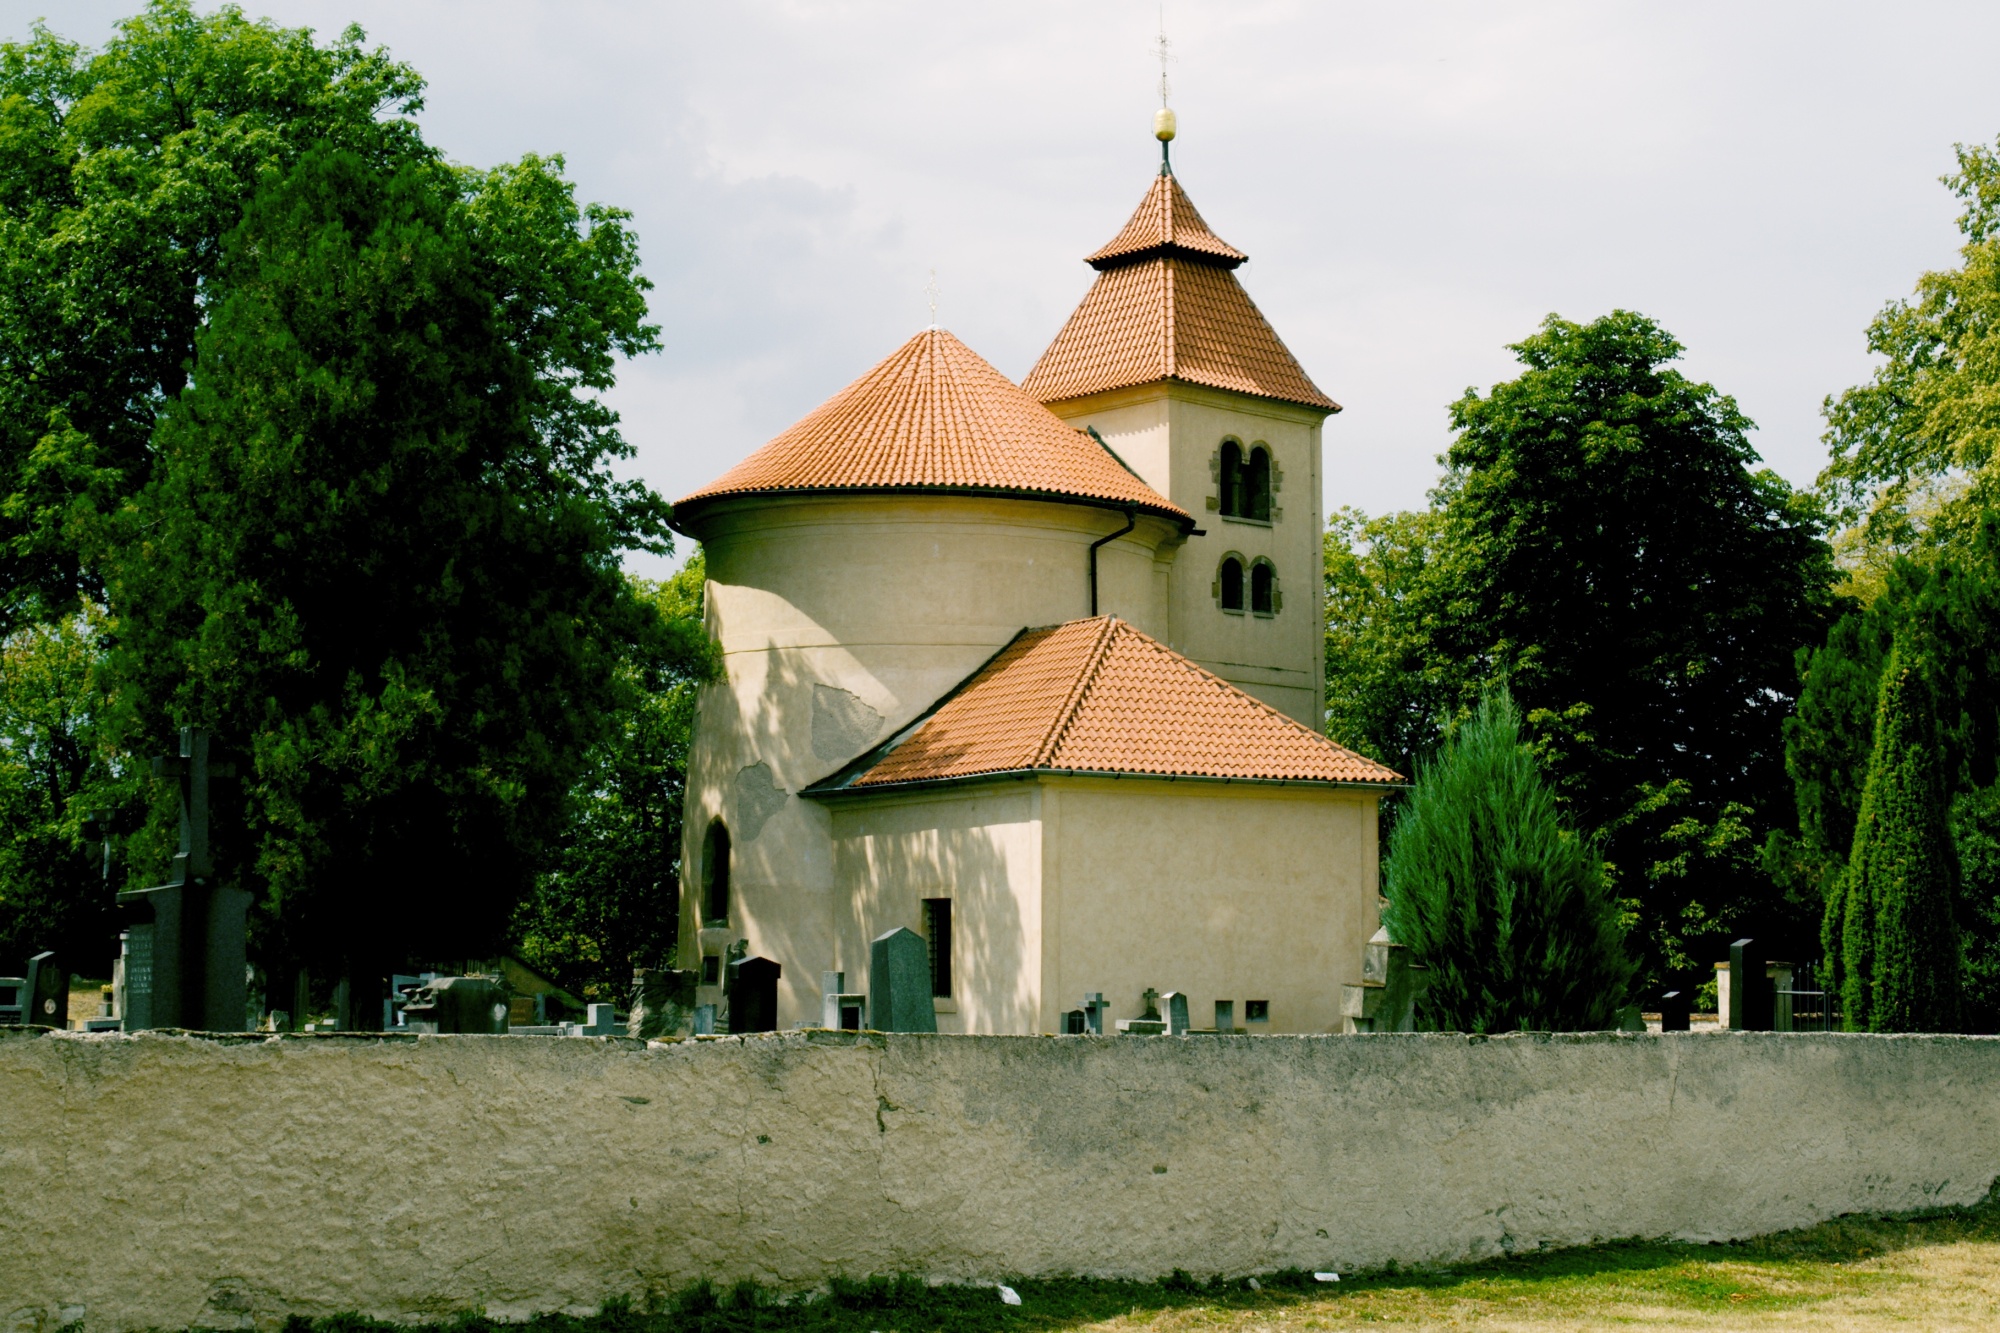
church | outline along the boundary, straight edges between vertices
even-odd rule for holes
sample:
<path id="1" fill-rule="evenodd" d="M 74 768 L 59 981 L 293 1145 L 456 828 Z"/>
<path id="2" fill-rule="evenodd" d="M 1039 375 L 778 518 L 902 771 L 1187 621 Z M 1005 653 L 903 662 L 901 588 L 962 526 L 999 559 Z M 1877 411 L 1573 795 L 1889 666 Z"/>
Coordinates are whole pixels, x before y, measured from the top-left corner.
<path id="1" fill-rule="evenodd" d="M 1377 928 L 1377 801 L 1402 777 L 1323 736 L 1322 422 L 1340 407 L 1315 384 L 1247 294 L 1235 271 L 1248 257 L 1208 228 L 1169 166 L 1172 112 L 1161 113 L 1161 170 L 1118 234 L 1085 258 L 1097 275 L 1081 303 L 1019 386 L 942 328 L 925 329 L 729 472 L 675 503 L 674 526 L 706 551 L 706 616 L 725 668 L 699 699 L 687 786 L 679 967 L 699 971 L 698 1002 L 721 1004 L 725 960 L 748 953 L 780 964 L 777 1025 L 820 1024 L 822 972 L 845 971 L 849 991 L 866 991 L 871 939 L 902 926 L 925 938 L 938 1031 L 995 1034 L 1061 1033 L 1088 996 L 1103 996 L 1103 1030 L 1146 1013 L 1150 992 L 1187 996 L 1194 1026 L 1278 1034 L 1341 1031 L 1340 986 L 1361 980 L 1363 945 Z"/>

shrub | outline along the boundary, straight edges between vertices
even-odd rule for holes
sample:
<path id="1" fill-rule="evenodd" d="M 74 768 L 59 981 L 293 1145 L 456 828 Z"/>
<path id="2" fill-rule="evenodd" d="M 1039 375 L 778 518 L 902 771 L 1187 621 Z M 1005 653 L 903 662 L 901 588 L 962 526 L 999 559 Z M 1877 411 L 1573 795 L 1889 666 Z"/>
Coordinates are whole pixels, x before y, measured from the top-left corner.
<path id="1" fill-rule="evenodd" d="M 1489 692 L 1473 715 L 1460 724 L 1420 775 L 1390 838 L 1386 871 L 1389 933 L 1432 973 L 1419 1013 L 1433 1027 L 1471 1032 L 1612 1028 L 1626 999 L 1634 968 L 1625 948 L 1626 924 L 1595 849 L 1560 822 L 1552 793 L 1531 750 L 1521 742 L 1519 712 L 1504 689 Z"/>

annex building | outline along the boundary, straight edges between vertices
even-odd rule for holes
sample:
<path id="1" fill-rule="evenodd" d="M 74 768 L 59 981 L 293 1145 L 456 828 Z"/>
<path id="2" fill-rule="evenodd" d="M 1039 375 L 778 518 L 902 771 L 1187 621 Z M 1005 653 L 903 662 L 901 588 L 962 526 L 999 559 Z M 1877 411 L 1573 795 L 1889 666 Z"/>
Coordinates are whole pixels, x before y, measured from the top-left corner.
<path id="1" fill-rule="evenodd" d="M 1098 272 L 1090 291 L 1020 386 L 943 329 L 926 329 L 731 471 L 677 503 L 674 524 L 706 550 L 708 627 L 722 648 L 726 676 L 700 696 L 686 800 L 680 967 L 701 969 L 701 1002 L 720 1003 L 724 960 L 735 950 L 780 963 L 779 1027 L 820 1020 L 822 971 L 846 971 L 849 989 L 865 989 L 871 939 L 901 925 L 927 938 L 940 1031 L 1054 1033 L 1088 993 L 1102 993 L 1114 1018 L 1140 1016 L 1147 989 L 1186 993 L 1198 1028 L 1226 1001 L 1235 1026 L 1270 1032 L 1338 1032 L 1340 984 L 1359 980 L 1364 943 L 1377 928 L 1377 801 L 1400 776 L 1323 737 L 1322 421 L 1339 406 L 1316 386 L 1251 300 L 1234 271 L 1247 257 L 1210 230 L 1165 164 L 1135 213 L 1087 262 Z"/>

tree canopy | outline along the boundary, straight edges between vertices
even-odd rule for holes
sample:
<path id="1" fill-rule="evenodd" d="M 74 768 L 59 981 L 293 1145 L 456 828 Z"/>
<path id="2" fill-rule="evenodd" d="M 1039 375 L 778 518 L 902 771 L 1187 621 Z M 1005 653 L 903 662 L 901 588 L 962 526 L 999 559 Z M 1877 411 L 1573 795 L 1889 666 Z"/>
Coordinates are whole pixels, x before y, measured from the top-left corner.
<path id="1" fill-rule="evenodd" d="M 422 80 L 350 29 L 329 45 L 226 8 L 202 16 L 185 0 L 155 0 L 97 52 L 42 31 L 0 54 L 0 609 L 13 624 L 63 620 L 80 602 L 104 608 L 93 717 L 116 752 L 159 754 L 182 725 L 206 726 L 239 759 L 217 871 L 256 894 L 259 954 L 271 965 L 374 971 L 412 956 L 475 957 L 502 944 L 511 913 L 563 840 L 570 793 L 666 660 L 692 650 L 621 573 L 624 550 L 669 550 L 664 501 L 611 469 L 629 451 L 602 396 L 620 360 L 658 346 L 625 214 L 577 201 L 558 157 L 477 170 L 448 164 L 417 131 Z M 144 880 L 161 868 L 133 856 L 120 878 Z"/>
<path id="2" fill-rule="evenodd" d="M 1428 514 L 1393 517 L 1331 534 L 1328 688 L 1334 737 L 1403 764 L 1435 743 L 1444 722 L 1468 712 L 1491 681 L 1507 682 L 1569 819 L 1602 842 L 1618 893 L 1637 904 L 1637 940 L 1650 974 L 1692 971 L 1729 931 L 1811 936 L 1820 905 L 1777 901 L 1758 849 L 1790 808 L 1781 729 L 1796 693 L 1794 653 L 1820 639 L 1831 610 L 1832 563 L 1818 506 L 1758 463 L 1733 399 L 1670 368 L 1682 347 L 1647 317 L 1619 310 L 1585 325 L 1552 317 L 1514 349 L 1524 373 L 1481 394 L 1471 390 L 1451 408 L 1456 436 Z"/>

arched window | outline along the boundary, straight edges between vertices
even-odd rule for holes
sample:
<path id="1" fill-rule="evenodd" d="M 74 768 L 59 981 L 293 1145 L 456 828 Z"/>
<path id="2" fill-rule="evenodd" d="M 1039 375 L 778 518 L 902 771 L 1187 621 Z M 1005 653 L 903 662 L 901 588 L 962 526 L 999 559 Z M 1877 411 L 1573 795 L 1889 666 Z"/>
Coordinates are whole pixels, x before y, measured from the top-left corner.
<path id="1" fill-rule="evenodd" d="M 703 892 L 703 919 L 705 924 L 725 924 L 729 913 L 730 849 L 730 837 L 722 821 L 716 820 L 710 825 L 704 840 L 701 873 Z"/>
<path id="2" fill-rule="evenodd" d="M 1271 467 L 1270 454 L 1265 448 L 1256 447 L 1251 450 L 1244 469 L 1244 486 L 1246 502 L 1242 516 L 1264 522 L 1271 522 Z"/>
<path id="3" fill-rule="evenodd" d="M 1274 566 L 1264 561 L 1258 561 L 1252 567 L 1250 577 L 1250 607 L 1253 613 L 1267 615 L 1276 614 L 1276 579 Z"/>
<path id="4" fill-rule="evenodd" d="M 1244 471 L 1241 445 L 1232 440 L 1222 443 L 1219 472 L 1220 512 L 1226 516 L 1242 516 L 1244 512 Z"/>
<path id="5" fill-rule="evenodd" d="M 1224 558 L 1220 566 L 1217 583 L 1217 594 L 1221 608 L 1226 611 L 1242 612 L 1244 608 L 1244 571 L 1241 559 L 1233 555 Z"/>

